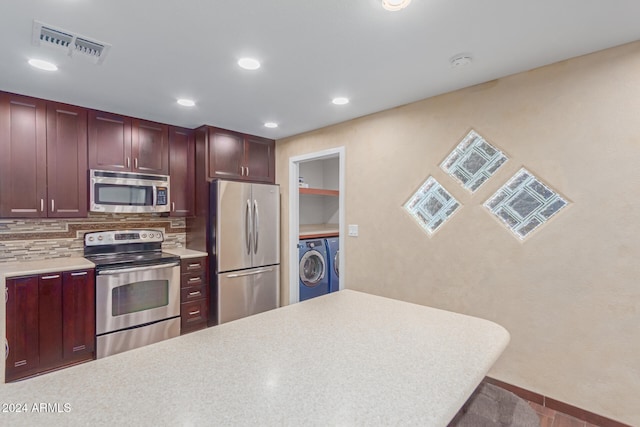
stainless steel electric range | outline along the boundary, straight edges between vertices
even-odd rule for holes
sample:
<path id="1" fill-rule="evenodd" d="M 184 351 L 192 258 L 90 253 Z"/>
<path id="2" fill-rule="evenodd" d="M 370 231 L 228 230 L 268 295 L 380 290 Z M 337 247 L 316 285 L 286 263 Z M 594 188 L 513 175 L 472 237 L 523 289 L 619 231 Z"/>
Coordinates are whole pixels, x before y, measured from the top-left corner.
<path id="1" fill-rule="evenodd" d="M 164 239 L 162 231 L 137 229 L 120 231 L 103 231 L 86 233 L 84 240 L 84 257 L 96 264 L 96 357 L 101 358 L 180 335 L 180 260 L 178 256 L 162 252 L 161 246 Z"/>

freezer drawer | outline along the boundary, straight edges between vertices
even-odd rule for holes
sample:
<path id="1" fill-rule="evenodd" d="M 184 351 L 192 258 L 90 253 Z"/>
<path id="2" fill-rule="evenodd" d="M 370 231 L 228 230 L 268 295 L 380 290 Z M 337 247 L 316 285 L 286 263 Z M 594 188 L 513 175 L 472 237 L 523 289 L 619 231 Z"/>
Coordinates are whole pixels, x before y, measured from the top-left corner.
<path id="1" fill-rule="evenodd" d="M 278 307 L 279 299 L 279 265 L 275 265 L 219 274 L 217 275 L 218 291 L 217 306 L 218 324 L 227 322 L 273 309 Z"/>

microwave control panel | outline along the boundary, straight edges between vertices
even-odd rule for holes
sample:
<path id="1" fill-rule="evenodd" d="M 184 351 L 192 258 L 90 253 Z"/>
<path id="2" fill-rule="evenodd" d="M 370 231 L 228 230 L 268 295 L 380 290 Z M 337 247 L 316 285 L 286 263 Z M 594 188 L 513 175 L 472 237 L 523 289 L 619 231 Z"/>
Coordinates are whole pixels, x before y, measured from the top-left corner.
<path id="1" fill-rule="evenodd" d="M 156 192 L 157 196 L 156 205 L 161 206 L 166 206 L 168 203 L 168 188 L 166 187 L 156 187 Z"/>

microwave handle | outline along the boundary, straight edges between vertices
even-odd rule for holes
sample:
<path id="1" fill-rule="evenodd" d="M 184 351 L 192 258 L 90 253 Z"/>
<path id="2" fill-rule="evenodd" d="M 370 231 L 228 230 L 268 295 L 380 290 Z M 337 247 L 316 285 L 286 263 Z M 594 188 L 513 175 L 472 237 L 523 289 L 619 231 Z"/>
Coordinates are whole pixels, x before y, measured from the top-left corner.
<path id="1" fill-rule="evenodd" d="M 157 189 L 156 185 L 154 185 L 152 186 L 153 190 L 153 201 L 152 205 L 153 207 L 157 206 Z"/>

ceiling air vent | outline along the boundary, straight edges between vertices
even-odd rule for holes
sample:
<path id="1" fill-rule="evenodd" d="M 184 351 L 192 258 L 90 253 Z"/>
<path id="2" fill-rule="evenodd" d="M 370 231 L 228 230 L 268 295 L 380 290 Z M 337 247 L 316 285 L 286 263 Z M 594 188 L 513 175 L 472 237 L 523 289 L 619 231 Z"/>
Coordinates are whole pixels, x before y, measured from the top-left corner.
<path id="1" fill-rule="evenodd" d="M 70 56 L 75 56 L 87 58 L 100 65 L 104 60 L 111 46 L 111 45 L 87 38 L 83 36 L 45 24 L 34 19 L 33 24 L 33 30 L 32 43 L 37 46 L 51 46 L 63 50 Z"/>

